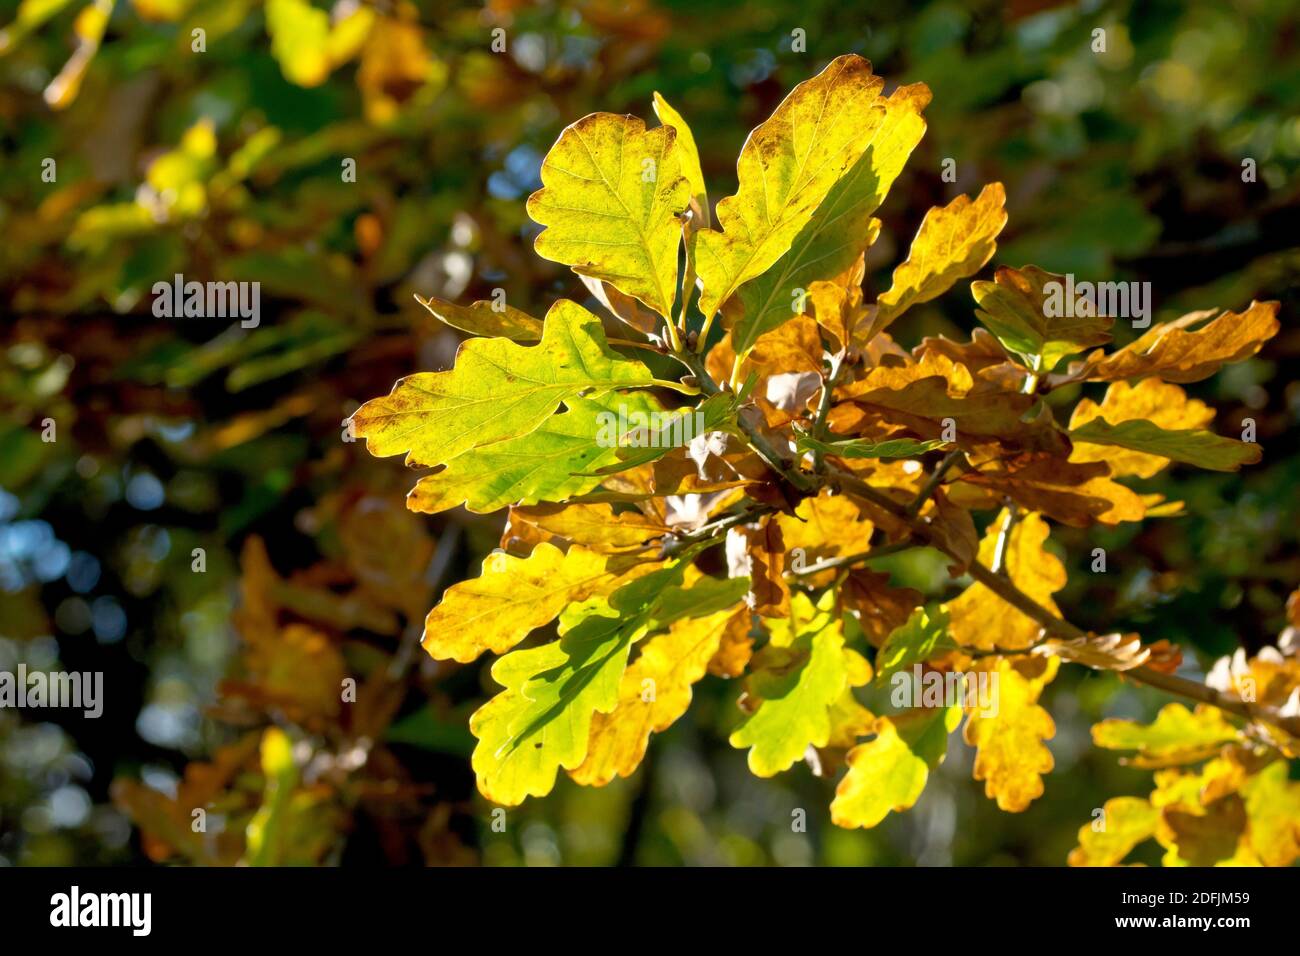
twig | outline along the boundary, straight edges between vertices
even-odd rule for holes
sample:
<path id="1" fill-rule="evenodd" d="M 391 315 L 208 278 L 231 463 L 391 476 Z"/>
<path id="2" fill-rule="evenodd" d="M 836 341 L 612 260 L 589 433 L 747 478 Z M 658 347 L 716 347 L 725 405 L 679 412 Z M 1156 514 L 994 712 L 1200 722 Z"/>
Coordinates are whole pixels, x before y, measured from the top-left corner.
<path id="1" fill-rule="evenodd" d="M 777 473 L 798 490 L 812 494 L 828 483 L 834 483 L 907 524 L 915 535 L 957 561 L 962 561 L 926 522 L 892 499 L 856 476 L 831 466 L 826 467 L 824 474 L 815 476 L 801 472 L 780 456 L 762 431 L 742 419 L 740 423 L 754 449 Z M 1191 700 L 1206 703 L 1250 721 L 1261 720 L 1279 727 L 1300 739 L 1300 717 L 1284 717 L 1273 708 L 1250 703 L 1197 682 L 1144 667 L 1123 672 L 1125 677 Z M 969 563 L 968 571 L 973 578 L 1040 625 L 1046 634 L 1066 639 L 1088 637 L 1087 633 L 1043 607 L 1019 589 L 1011 580 L 974 560 Z M 677 353 L 673 355 L 695 374 L 705 395 L 721 391 L 708 374 L 700 356 Z"/>
<path id="2" fill-rule="evenodd" d="M 952 449 L 937 465 L 933 473 L 922 488 L 915 499 L 907 508 L 908 516 L 914 516 L 918 514 L 941 483 L 946 473 L 963 454 L 960 449 Z"/>
<path id="3" fill-rule="evenodd" d="M 916 541 L 906 540 L 883 545 L 858 553 L 830 558 L 798 570 L 787 572 L 787 576 L 809 576 L 825 571 L 849 566 L 857 563 L 887 556 L 917 547 Z"/>

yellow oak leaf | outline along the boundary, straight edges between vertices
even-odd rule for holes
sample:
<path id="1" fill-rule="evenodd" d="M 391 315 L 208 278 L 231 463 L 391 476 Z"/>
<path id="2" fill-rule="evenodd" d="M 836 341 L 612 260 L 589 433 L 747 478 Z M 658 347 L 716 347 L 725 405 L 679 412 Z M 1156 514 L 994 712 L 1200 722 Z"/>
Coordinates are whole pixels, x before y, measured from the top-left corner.
<path id="1" fill-rule="evenodd" d="M 639 656 L 625 671 L 620 684 L 618 705 L 608 714 L 598 712 L 593 716 L 587 754 L 582 764 L 569 773 L 581 785 L 604 786 L 616 776 L 630 777 L 644 758 L 651 734 L 663 731 L 686 712 L 690 705 L 693 685 L 705 675 L 710 661 L 717 652 L 728 624 L 736 615 L 736 610 L 728 609 L 709 616 L 679 620 L 665 632 L 646 641 Z"/>
<path id="2" fill-rule="evenodd" d="M 950 617 L 951 635 L 957 644 L 987 650 L 998 648 L 1013 650 L 1029 647 L 1038 640 L 1041 628 L 1038 623 L 1004 601 L 977 581 L 944 607 Z M 1005 545 L 1003 565 L 1012 582 L 1025 594 L 1050 611 L 1058 613 L 1052 595 L 1067 583 L 1065 568 L 1055 556 L 1043 547 L 1050 533 L 1047 523 L 1037 513 L 1027 513 L 1013 524 Z M 993 566 L 1007 514 L 1005 509 L 992 524 L 980 543 L 978 560 L 986 566 Z"/>
<path id="3" fill-rule="evenodd" d="M 996 238 L 1006 223 L 1005 190 L 1001 183 L 991 183 L 984 188 L 974 201 L 962 194 L 945 206 L 932 208 L 926 214 L 912 243 L 907 259 L 894 270 L 891 288 L 877 299 L 877 313 L 871 327 L 872 333 L 884 330 L 911 306 L 932 300 L 947 291 L 957 280 L 973 274 L 987 263 L 996 249 Z"/>
<path id="4" fill-rule="evenodd" d="M 1067 863 L 1073 867 L 1108 867 L 1118 865 L 1137 845 L 1154 836 L 1160 811 L 1147 800 L 1136 797 L 1119 797 L 1105 801 L 1101 818 L 1084 825 L 1078 831 L 1079 846 L 1070 852 Z"/>
<path id="5" fill-rule="evenodd" d="M 528 216 L 545 228 L 534 242 L 539 256 L 570 266 L 576 273 L 606 282 L 667 318 L 671 315 L 676 292 L 681 228 L 680 214 L 689 206 L 691 186 L 683 175 L 675 131 L 670 125 L 648 130 L 642 120 L 630 115 L 593 113 L 566 127 L 545 158 L 540 171 L 543 188 L 532 194 L 527 203 Z"/>
<path id="6" fill-rule="evenodd" d="M 874 724 L 875 738 L 852 749 L 847 756 L 849 771 L 837 787 L 831 810 L 832 822 L 838 826 L 871 828 L 881 822 L 889 812 L 901 812 L 913 806 L 925 787 L 930 771 L 942 761 L 946 753 L 948 736 L 961 720 L 961 707 L 951 706 L 944 708 L 917 708 L 892 717 L 879 717 Z"/>
<path id="7" fill-rule="evenodd" d="M 920 83 L 899 87 L 886 99 L 878 98 L 860 119 L 852 148 L 858 157 L 839 177 L 792 240 L 781 239 L 789 247 L 772 266 L 739 287 L 740 312 L 723 315 L 732 328 L 735 348 L 743 355 L 761 334 L 789 319 L 793 311 L 800 311 L 801 290 L 810 289 L 816 281 L 841 276 L 875 242 L 880 230 L 879 220 L 871 218 L 926 129 L 921 113 L 932 98 L 929 88 Z"/>
<path id="8" fill-rule="evenodd" d="M 1211 320 L 1219 310 L 1198 311 L 1152 328 L 1127 346 L 1109 354 L 1096 350 L 1069 373 L 1067 380 L 1115 381 L 1154 375 L 1169 382 L 1190 383 L 1207 378 L 1225 364 L 1238 362 L 1255 354 L 1281 328 L 1277 318 L 1279 302 L 1253 302 L 1242 314 L 1225 311 Z"/>
<path id="9" fill-rule="evenodd" d="M 654 92 L 653 104 L 656 115 L 664 126 L 672 127 L 676 134 L 676 149 L 679 154 L 681 171 L 690 186 L 691 195 L 702 221 L 700 225 L 707 227 L 710 222 L 710 209 L 697 146 L 691 129 L 679 112 L 667 102 L 660 93 Z"/>
<path id="10" fill-rule="evenodd" d="M 825 493 L 803 499 L 792 514 L 777 514 L 776 520 L 781 529 L 786 552 L 792 555 L 791 569 L 796 571 L 829 557 L 861 553 L 868 549 L 874 528 L 873 523 L 865 518 L 856 504 L 848 496 Z"/>
<path id="11" fill-rule="evenodd" d="M 721 230 L 705 229 L 696 233 L 692 244 L 696 269 L 703 283 L 699 304 L 704 316 L 711 316 L 743 283 L 766 272 L 789 248 L 831 189 L 868 147 L 862 130 L 869 125 L 884 81 L 873 74 L 870 63 L 858 55 L 837 56 L 820 74 L 796 86 L 768 119 L 751 132 L 737 162 L 738 192 L 719 201 L 716 214 Z"/>
<path id="12" fill-rule="evenodd" d="M 1224 716 L 1222 711 L 1207 705 L 1198 705 L 1193 712 L 1180 703 L 1169 703 L 1162 708 L 1153 722 L 1145 725 L 1135 721 L 1118 718 L 1110 718 L 1093 725 L 1092 739 L 1098 747 L 1115 750 L 1135 750 L 1138 754 L 1129 761 L 1139 767 L 1163 767 L 1200 761 L 1217 752 L 1222 745 L 1239 739 L 1239 732 Z"/>
<path id="13" fill-rule="evenodd" d="M 1247 780 L 1241 788 L 1249 824 L 1248 838 L 1253 851 L 1266 866 L 1290 866 L 1300 855 L 1300 783 L 1288 780 L 1287 762 L 1278 759 Z"/>
<path id="14" fill-rule="evenodd" d="M 526 559 L 498 552 L 484 559 L 481 576 L 447 587 L 441 602 L 430 611 L 426 619 L 422 644 L 434 659 L 470 662 L 486 651 L 502 654 L 520 642 L 529 632 L 552 621 L 567 606 L 604 594 L 660 565 L 650 562 L 629 565 L 626 559 L 612 558 L 576 545 L 564 551 L 546 542 L 537 545 Z"/>
<path id="15" fill-rule="evenodd" d="M 511 507 L 509 514 L 509 524 L 502 537 L 503 546 L 513 538 L 526 546 L 557 539 L 579 545 L 594 552 L 609 554 L 643 551 L 647 542 L 663 536 L 669 530 L 658 518 L 646 516 L 635 510 L 627 510 L 615 514 L 611 505 L 603 503 L 574 503 Z"/>
<path id="16" fill-rule="evenodd" d="M 479 300 L 467 307 L 435 297 L 422 298 L 417 295 L 416 300 L 436 318 L 447 325 L 476 336 L 503 337 L 519 342 L 535 342 L 541 340 L 543 323 L 524 312 L 503 303 L 499 306 L 495 301 Z"/>
<path id="17" fill-rule="evenodd" d="M 1041 691 L 1055 676 L 1060 662 L 1054 658 L 1028 658 L 1014 659 L 1002 657 L 981 659 L 974 667 L 996 680 L 993 713 L 970 707 L 963 738 L 977 749 L 973 772 L 974 779 L 984 781 L 987 796 L 996 800 L 1000 809 L 1009 812 L 1021 812 L 1044 791 L 1042 776 L 1054 768 L 1054 758 L 1043 742 L 1055 736 L 1055 725 L 1049 713 L 1037 703 Z"/>

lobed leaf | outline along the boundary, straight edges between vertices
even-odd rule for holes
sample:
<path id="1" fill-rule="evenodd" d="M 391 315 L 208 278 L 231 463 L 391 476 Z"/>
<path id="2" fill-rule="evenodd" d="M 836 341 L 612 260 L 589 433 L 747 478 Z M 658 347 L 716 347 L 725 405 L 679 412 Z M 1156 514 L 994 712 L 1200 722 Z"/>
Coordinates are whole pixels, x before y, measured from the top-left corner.
<path id="1" fill-rule="evenodd" d="M 930 772 L 945 758 L 949 733 L 961 722 L 961 707 L 952 706 L 947 708 L 916 709 L 894 717 L 879 717 L 875 725 L 876 738 L 852 749 L 847 756 L 849 771 L 837 787 L 830 809 L 832 822 L 841 827 L 874 827 L 891 812 L 901 812 L 911 808 L 924 790 Z"/>
<path id="2" fill-rule="evenodd" d="M 620 388 L 651 385 L 654 379 L 642 363 L 618 355 L 609 348 L 598 319 L 574 302 L 559 299 L 548 312 L 540 344 L 525 347 L 503 338 L 472 339 L 462 344 L 452 371 L 420 373 L 400 379 L 388 396 L 366 402 L 351 418 L 356 435 L 366 438 L 369 453 L 382 457 L 406 452 L 408 464 L 431 466 L 444 463 L 467 451 L 529 434 L 548 420 L 563 401 Z"/>
<path id="3" fill-rule="evenodd" d="M 1027 266 L 1020 270 L 1004 267 L 997 268 L 994 281 L 979 281 L 972 283 L 972 293 L 979 306 L 975 316 L 994 334 L 1007 350 L 1017 356 L 1035 373 L 1050 372 L 1064 356 L 1110 341 L 1109 329 L 1114 321 L 1108 317 L 1066 314 L 1075 310 L 1059 309 L 1060 315 L 1049 315 L 1048 301 L 1051 293 L 1046 287 L 1050 282 L 1064 287 L 1065 277 L 1047 272 L 1035 266 Z"/>
<path id="4" fill-rule="evenodd" d="M 885 330 L 911 306 L 932 300 L 947 291 L 957 280 L 973 274 L 987 263 L 996 249 L 996 238 L 1006 224 L 1005 189 L 1001 183 L 991 183 L 985 187 L 974 201 L 961 194 L 945 207 L 934 207 L 927 212 L 912 243 L 907 259 L 894 270 L 891 288 L 877 299 L 877 314 L 872 326 L 872 333 Z"/>
<path id="5" fill-rule="evenodd" d="M 683 174 L 674 129 L 668 125 L 647 131 L 644 122 L 635 116 L 595 112 L 565 128 L 540 167 L 543 188 L 532 194 L 526 204 L 530 218 L 545 227 L 534 242 L 539 256 L 570 266 L 578 274 L 609 283 L 624 294 L 634 297 L 662 316 L 670 318 L 676 293 L 681 226 L 679 214 L 688 207 L 691 188 Z"/>
<path id="6" fill-rule="evenodd" d="M 746 282 L 764 273 L 786 252 L 832 188 L 860 157 L 868 144 L 860 134 L 874 125 L 871 115 L 884 81 L 873 75 L 870 63 L 858 55 L 837 56 L 820 74 L 796 86 L 768 119 L 750 133 L 737 162 L 738 193 L 720 201 L 716 211 L 720 230 L 704 229 L 694 234 L 690 251 L 702 284 L 699 306 L 705 317 L 711 316 Z"/>

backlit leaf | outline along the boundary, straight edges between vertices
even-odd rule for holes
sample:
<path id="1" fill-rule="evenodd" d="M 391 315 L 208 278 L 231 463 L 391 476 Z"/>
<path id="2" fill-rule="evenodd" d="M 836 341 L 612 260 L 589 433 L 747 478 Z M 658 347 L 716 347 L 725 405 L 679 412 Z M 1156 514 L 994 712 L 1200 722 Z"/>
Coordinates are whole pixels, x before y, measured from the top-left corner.
<path id="1" fill-rule="evenodd" d="M 591 399 L 566 398 L 567 411 L 547 417 L 539 428 L 525 435 L 474 449 L 473 453 L 459 455 L 438 472 L 422 477 L 407 497 L 407 506 L 416 512 L 437 513 L 463 505 L 475 513 L 490 513 L 513 503 L 532 504 L 541 501 L 559 501 L 588 492 L 602 483 L 602 469 L 620 463 L 617 447 L 603 446 L 595 440 L 605 422 L 617 421 L 620 411 L 626 416 L 662 412 L 662 406 L 647 392 L 611 393 Z"/>
<path id="2" fill-rule="evenodd" d="M 692 131 L 680 113 L 668 103 L 660 93 L 654 92 L 653 105 L 657 116 L 662 124 L 673 128 L 676 134 L 676 149 L 679 155 L 681 171 L 690 186 L 691 196 L 700 212 L 703 226 L 708 227 L 710 220 L 710 209 L 705 181 L 701 169 L 698 150 Z"/>
<path id="3" fill-rule="evenodd" d="M 984 780 L 986 795 L 996 800 L 999 808 L 1008 812 L 1021 812 L 1044 791 L 1042 776 L 1054 768 L 1054 758 L 1043 742 L 1055 735 L 1055 724 L 1048 712 L 1038 704 L 1040 692 L 1055 676 L 1059 663 L 1056 659 L 1014 659 L 1004 658 L 984 658 L 976 663 L 975 670 L 984 672 L 996 680 L 994 713 L 988 714 L 970 706 L 964 737 L 967 743 L 977 747 L 973 773 L 975 780 Z"/>
<path id="4" fill-rule="evenodd" d="M 1260 445 L 1223 437 L 1207 431 L 1190 429 L 1166 430 L 1146 420 L 1133 419 L 1113 424 L 1099 416 L 1071 430 L 1071 438 L 1077 442 L 1116 447 L 1218 471 L 1238 471 L 1243 464 L 1255 464 L 1263 457 Z"/>
<path id="5" fill-rule="evenodd" d="M 467 307 L 434 297 L 421 298 L 417 295 L 417 301 L 439 320 L 452 327 L 476 336 L 503 337 L 519 342 L 536 342 L 542 338 L 543 323 L 519 310 L 504 304 L 498 309 L 493 301 L 480 300 Z"/>
<path id="6" fill-rule="evenodd" d="M 810 290 L 815 281 L 831 279 L 849 268 L 878 235 L 880 222 L 871 218 L 924 133 L 926 125 L 920 113 L 930 101 L 930 91 L 923 83 L 899 88 L 888 99 L 878 98 L 862 117 L 852 149 L 856 151 L 856 161 L 826 193 L 809 220 L 799 228 L 778 260 L 738 287 L 743 316 L 733 329 L 733 347 L 743 355 L 764 333 L 793 317 L 797 289 Z M 711 275 L 701 267 L 707 290 Z M 696 249 L 709 242 L 702 236 L 696 241 Z M 820 189 L 820 184 L 810 183 L 810 188 Z M 734 247 L 721 246 L 722 250 L 734 251 Z M 703 295 L 700 308 L 706 309 Z"/>
<path id="7" fill-rule="evenodd" d="M 615 710 L 631 645 L 650 632 L 685 617 L 711 615 L 737 602 L 749 584 L 745 579 L 704 579 L 687 590 L 679 584 L 685 566 L 679 565 L 648 574 L 594 605 L 556 641 L 511 653 L 499 659 L 492 668 L 492 677 L 506 688 L 471 716 L 471 732 L 480 740 L 471 759 L 481 793 L 498 804 L 517 805 L 530 795 L 542 796 L 552 789 L 558 769 L 575 770 L 586 758 L 594 714 Z"/>
<path id="8" fill-rule="evenodd" d="M 1071 867 L 1106 867 L 1118 865 L 1138 845 L 1154 835 L 1160 812 L 1145 799 L 1134 797 L 1118 797 L 1106 801 L 1102 808 L 1102 817 L 1082 826 L 1078 832 L 1079 846 L 1070 852 L 1068 862 Z"/>
<path id="9" fill-rule="evenodd" d="M 972 283 L 972 293 L 978 304 L 977 317 L 1009 351 L 1020 357 L 1027 367 L 1035 373 L 1050 372 L 1063 357 L 1110 340 L 1111 318 L 1076 314 L 1072 303 L 1064 303 L 1053 309 L 1065 295 L 1060 291 L 1054 300 L 1049 283 L 1064 289 L 1065 277 L 1049 273 L 1034 266 L 1027 266 L 1020 270 L 1002 266 L 996 271 L 994 281 L 979 281 Z"/>
<path id="10" fill-rule="evenodd" d="M 539 256 L 570 266 L 576 273 L 607 282 L 627 295 L 635 297 L 661 316 L 670 317 L 676 293 L 681 226 L 678 216 L 687 208 L 691 188 L 683 174 L 674 129 L 669 125 L 650 130 L 635 116 L 594 112 L 566 128 L 544 159 L 541 170 L 542 188 L 531 195 L 526 206 L 530 217 L 545 228 L 534 243 Z"/>
<path id="11" fill-rule="evenodd" d="M 801 592 L 792 597 L 790 619 L 773 628 L 772 641 L 754 656 L 742 705 L 751 711 L 730 738 L 731 745 L 739 749 L 749 748 L 748 765 L 754 774 L 767 778 L 788 769 L 811 746 L 825 746 L 832 732 L 829 711 L 849 682 L 842 628 L 832 609 L 833 593 L 829 591 L 817 607 Z"/>
<path id="12" fill-rule="evenodd" d="M 548 420 L 562 401 L 630 386 L 650 385 L 653 377 L 641 363 L 620 356 L 608 347 L 599 320 L 574 302 L 559 300 L 548 312 L 541 341 L 536 346 L 524 346 L 502 338 L 472 339 L 461 345 L 454 368 L 449 371 L 418 373 L 399 380 L 388 396 L 367 402 L 351 416 L 356 435 L 366 438 L 369 453 L 382 457 L 406 452 L 408 464 L 431 466 L 445 462 L 468 450 L 529 434 Z"/>
<path id="13" fill-rule="evenodd" d="M 951 635 L 957 644 L 987 650 L 999 648 L 1013 650 L 1028 647 L 1038 640 L 1041 628 L 1038 623 L 1004 601 L 982 584 L 976 582 L 944 607 L 950 618 Z M 1029 513 L 1021 517 L 1012 527 L 1005 549 L 1004 566 L 1010 579 L 1023 592 L 1053 613 L 1058 613 L 1051 596 L 1066 584 L 1066 572 L 1060 561 L 1043 547 L 1049 535 L 1049 527 L 1040 515 Z M 993 565 L 1001 529 L 1006 518 L 1005 510 L 990 526 L 980 544 L 978 560 L 986 566 Z"/>
<path id="14" fill-rule="evenodd" d="M 1201 705 L 1191 712 L 1181 703 L 1170 703 L 1163 707 L 1153 722 L 1145 725 L 1128 719 L 1111 718 L 1094 725 L 1092 729 L 1093 741 L 1097 746 L 1108 749 L 1138 751 L 1132 762 L 1137 766 L 1162 767 L 1198 761 L 1216 752 L 1221 745 L 1238 739 L 1239 733 L 1217 708 Z"/>
<path id="15" fill-rule="evenodd" d="M 895 673 L 929 659 L 937 654 L 957 648 L 948 635 L 948 617 L 941 609 L 930 616 L 924 608 L 917 608 L 903 625 L 891 632 L 879 650 L 876 659 L 877 681 L 885 682 Z"/>
<path id="16" fill-rule="evenodd" d="M 1069 380 L 1115 381 L 1154 375 L 1168 382 L 1186 383 L 1199 381 L 1210 376 L 1225 364 L 1241 361 L 1255 354 L 1280 328 L 1277 318 L 1279 302 L 1253 302 L 1244 313 L 1225 311 L 1215 317 L 1217 310 L 1194 312 L 1173 321 L 1154 326 L 1131 344 L 1110 354 L 1097 350 L 1069 374 Z"/>
<path id="17" fill-rule="evenodd" d="M 737 162 L 738 192 L 720 201 L 716 210 L 720 230 L 706 229 L 694 234 L 692 247 L 697 272 L 703 283 L 699 309 L 709 317 L 744 283 L 766 272 L 788 249 L 837 181 L 853 166 L 868 145 L 861 133 L 874 125 L 871 115 L 884 81 L 872 74 L 870 62 L 853 54 L 837 57 L 819 75 L 796 86 L 767 121 L 751 132 Z"/>
<path id="18" fill-rule="evenodd" d="M 550 543 L 541 543 L 525 558 L 497 552 L 484 559 L 481 576 L 447 587 L 441 602 L 427 615 L 422 646 L 434 658 L 470 662 L 487 650 L 501 655 L 533 631 L 555 619 L 566 606 L 614 589 L 628 577 L 651 571 L 653 564 L 629 565 L 625 559 L 610 558 L 576 545 L 564 552 Z"/>
<path id="19" fill-rule="evenodd" d="M 946 753 L 948 736 L 961 720 L 961 707 L 952 706 L 944 708 L 915 709 L 897 716 L 877 718 L 874 739 L 851 750 L 846 758 L 850 770 L 837 787 L 831 810 L 832 822 L 841 827 L 875 827 L 890 812 L 901 812 L 911 808 L 924 790 L 930 771 L 941 763 Z"/>
<path id="20" fill-rule="evenodd" d="M 1001 183 L 992 183 L 985 187 L 974 201 L 962 194 L 945 206 L 932 208 L 923 219 L 906 260 L 895 269 L 891 288 L 877 300 L 878 311 L 872 326 L 873 331 L 882 331 L 911 306 L 931 300 L 946 292 L 957 280 L 975 273 L 989 261 L 996 248 L 996 238 L 1006 223 L 1005 190 Z"/>

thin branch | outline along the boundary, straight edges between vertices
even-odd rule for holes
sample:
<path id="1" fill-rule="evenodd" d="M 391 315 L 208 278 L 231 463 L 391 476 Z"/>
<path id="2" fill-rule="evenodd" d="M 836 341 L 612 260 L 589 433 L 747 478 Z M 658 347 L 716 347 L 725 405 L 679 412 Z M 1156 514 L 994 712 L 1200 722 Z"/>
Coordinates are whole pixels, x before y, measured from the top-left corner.
<path id="1" fill-rule="evenodd" d="M 745 421 L 742 415 L 740 423 L 755 451 L 792 486 L 806 493 L 814 493 L 828 483 L 850 491 L 856 496 L 909 525 L 913 534 L 959 562 L 963 560 L 925 521 L 891 498 L 854 475 L 829 465 L 824 474 L 816 476 L 802 472 L 778 453 L 759 427 Z M 1284 717 L 1273 708 L 1250 703 L 1197 682 L 1144 667 L 1123 672 L 1125 677 L 1191 700 L 1206 703 L 1250 721 L 1261 720 L 1279 727 L 1300 739 L 1300 717 Z M 1088 637 L 1087 633 L 1036 602 L 1017 587 L 1011 580 L 974 560 L 967 568 L 973 578 L 1040 625 L 1046 634 L 1066 639 Z M 707 372 L 702 359 L 695 354 L 684 355 L 678 352 L 674 356 L 694 373 L 706 395 L 720 391 Z"/>
<path id="2" fill-rule="evenodd" d="M 830 558 L 798 570 L 787 572 L 787 577 L 809 576 L 825 571 L 850 566 L 854 564 L 894 554 L 917 547 L 916 541 L 906 540 L 883 545 L 858 553 Z"/>
<path id="3" fill-rule="evenodd" d="M 963 454 L 960 449 L 953 449 L 939 462 L 934 471 L 914 500 L 907 508 L 908 516 L 914 516 L 918 514 L 941 483 L 946 473 L 957 461 Z"/>
<path id="4" fill-rule="evenodd" d="M 1280 727 L 1293 736 L 1300 737 L 1300 718 L 1283 716 L 1273 708 L 1247 702 L 1198 682 L 1143 666 L 1124 672 L 1122 676 L 1172 694 L 1208 704 L 1247 720 L 1260 720 Z M 1008 603 L 1039 624 L 1047 635 L 1069 640 L 1088 636 L 1086 632 L 1058 616 L 1021 591 L 1009 578 L 996 573 L 976 560 L 970 563 L 968 570 L 973 578 Z M 960 560 L 930 528 L 925 522 L 906 514 L 906 509 L 857 477 L 831 468 L 830 477 L 855 495 L 898 518 L 908 522 L 913 532 L 956 560 Z"/>
<path id="5" fill-rule="evenodd" d="M 672 557 L 697 544 L 719 538 L 730 528 L 750 523 L 775 510 L 772 506 L 762 505 L 726 515 L 691 532 L 678 535 L 670 535 L 665 537 L 659 551 L 663 557 Z"/>

